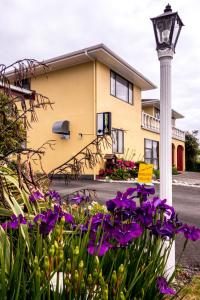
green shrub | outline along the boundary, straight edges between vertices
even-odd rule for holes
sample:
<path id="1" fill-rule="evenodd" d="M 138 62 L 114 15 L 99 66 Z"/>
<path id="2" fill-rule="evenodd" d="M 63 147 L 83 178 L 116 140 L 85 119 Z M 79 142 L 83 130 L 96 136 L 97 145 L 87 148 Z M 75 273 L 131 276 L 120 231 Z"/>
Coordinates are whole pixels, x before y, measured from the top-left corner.
<path id="1" fill-rule="evenodd" d="M 159 170 L 154 170 L 153 172 L 157 180 L 158 179 L 160 178 L 160 170 L 158 169 Z"/>
<path id="2" fill-rule="evenodd" d="M 156 178 L 156 179 L 160 179 L 160 170 L 158 169 L 159 170 L 154 170 L 153 172 Z M 177 170 L 176 166 L 172 166 L 172 175 L 178 175 L 179 174 Z"/>
<path id="3" fill-rule="evenodd" d="M 172 168 L 172 175 L 178 175 L 178 172 L 176 166 L 173 165 Z"/>
<path id="4" fill-rule="evenodd" d="M 197 172 L 200 172 L 200 161 L 196 161 L 196 168 L 195 168 Z"/>

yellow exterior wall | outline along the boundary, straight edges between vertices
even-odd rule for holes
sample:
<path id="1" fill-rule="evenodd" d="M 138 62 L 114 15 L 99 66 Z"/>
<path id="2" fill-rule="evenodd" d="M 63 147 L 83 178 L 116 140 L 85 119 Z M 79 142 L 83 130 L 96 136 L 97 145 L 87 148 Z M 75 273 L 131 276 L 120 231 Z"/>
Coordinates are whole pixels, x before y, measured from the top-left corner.
<path id="1" fill-rule="evenodd" d="M 175 147 L 174 154 L 174 163 L 176 167 L 177 165 L 177 149 L 179 145 L 183 146 L 184 150 L 183 155 L 183 171 L 185 171 L 185 143 L 181 141 L 174 139 L 172 139 L 172 143 L 173 143 Z"/>
<path id="2" fill-rule="evenodd" d="M 112 112 L 112 127 L 125 130 L 124 139 L 124 145 L 125 151 L 124 155 L 119 154 L 119 156 L 125 157 L 128 159 L 135 152 L 134 160 L 144 160 L 144 140 L 145 138 L 158 141 L 160 140 L 160 135 L 158 134 L 141 128 L 141 93 L 140 88 L 134 86 L 134 103 L 135 104 L 131 105 L 111 95 L 110 94 L 110 69 L 106 66 L 98 62 L 96 66 L 97 89 L 96 94 L 96 100 L 97 112 L 104 112 L 108 111 Z M 175 164 L 177 164 L 177 149 L 178 145 L 182 145 L 185 150 L 185 143 L 181 141 L 173 139 L 172 141 L 175 146 Z M 148 107 L 149 111 L 144 111 L 153 115 L 153 106 Z M 112 153 L 112 148 L 105 150 L 108 154 Z M 185 169 L 185 154 L 184 156 L 184 171 Z"/>
<path id="3" fill-rule="evenodd" d="M 31 89 L 35 90 L 40 93 L 50 98 L 54 103 L 52 111 L 49 107 L 46 111 L 42 109 L 37 110 L 39 122 L 32 125 L 32 129 L 28 133 L 29 146 L 35 148 L 39 147 L 46 141 L 51 140 L 55 140 L 56 143 L 54 152 L 48 147 L 43 162 L 44 168 L 47 172 L 59 165 L 63 163 L 94 139 L 94 72 L 93 63 L 91 62 L 48 73 L 48 75 L 43 75 L 31 80 Z M 55 121 L 68 120 L 70 123 L 70 140 L 62 140 L 58 134 L 52 133 L 52 126 Z M 80 138 L 79 133 L 83 134 L 83 138 Z"/>
<path id="4" fill-rule="evenodd" d="M 146 113 L 150 115 L 154 116 L 154 106 L 145 106 L 147 107 L 143 107 L 142 110 Z"/>
<path id="5" fill-rule="evenodd" d="M 37 111 L 38 119 L 38 123 L 32 125 L 32 129 L 28 133 L 29 147 L 38 148 L 45 142 L 49 140 L 55 140 L 54 151 L 48 148 L 46 149 L 46 153 L 43 159 L 43 165 L 46 173 L 63 163 L 92 141 L 96 136 L 96 113 L 108 111 L 112 113 L 112 128 L 125 130 L 124 139 L 124 146 L 125 150 L 124 157 L 128 159 L 132 158 L 133 153 L 135 153 L 134 160 L 144 160 L 144 138 L 155 140 L 159 141 L 159 134 L 148 131 L 141 128 L 141 114 L 142 110 L 141 103 L 141 91 L 139 87 L 134 86 L 133 97 L 134 98 L 133 105 L 127 103 L 111 95 L 110 94 L 110 68 L 99 62 L 90 62 L 63 69 L 48 73 L 48 76 L 43 75 L 31 80 L 31 88 L 48 97 L 55 103 L 52 111 L 49 107 L 46 111 L 41 109 Z M 70 123 L 70 140 L 62 140 L 59 135 L 52 133 L 52 126 L 55 121 L 68 120 Z M 104 165 L 101 164 L 93 170 L 85 170 L 85 174 L 98 174 L 99 168 Z M 177 140 L 173 140 L 176 150 L 179 144 L 184 147 L 184 143 Z M 108 148 L 105 153 L 112 153 L 112 147 Z M 149 107 L 152 112 L 146 112 L 153 115 L 153 111 L 153 107 Z M 81 139 L 79 133 L 83 134 Z M 175 164 L 176 162 L 176 154 L 175 156 Z"/>
<path id="6" fill-rule="evenodd" d="M 133 105 L 127 103 L 111 95 L 110 94 L 110 69 L 106 66 L 98 62 L 97 65 L 97 112 L 105 112 L 107 111 L 112 113 L 112 127 L 117 129 L 121 129 L 125 130 L 124 138 L 124 142 L 125 154 L 129 150 L 127 157 L 132 153 L 136 153 L 134 159 L 139 160 L 139 154 L 143 155 L 143 151 L 141 136 L 141 93 L 140 88 L 134 85 L 133 98 Z M 107 150 L 107 153 L 112 153 L 112 148 Z"/>
<path id="7" fill-rule="evenodd" d="M 158 141 L 160 141 L 160 135 L 156 133 L 146 130 L 141 128 L 141 134 L 143 141 L 143 150 L 144 148 L 144 141 L 145 137 L 147 139 Z M 183 170 L 185 170 L 185 143 L 182 141 L 176 139 L 172 139 L 172 143 L 174 144 L 175 148 L 174 163 L 176 167 L 177 165 L 177 149 L 178 145 L 179 145 L 183 146 L 184 150 L 183 159 Z M 144 149 L 143 152 L 144 154 Z"/>

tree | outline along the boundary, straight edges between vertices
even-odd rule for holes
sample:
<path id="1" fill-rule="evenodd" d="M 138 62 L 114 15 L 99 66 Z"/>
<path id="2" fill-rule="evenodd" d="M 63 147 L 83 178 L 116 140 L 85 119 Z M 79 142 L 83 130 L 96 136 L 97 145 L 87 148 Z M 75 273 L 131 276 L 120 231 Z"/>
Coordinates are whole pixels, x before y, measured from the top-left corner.
<path id="1" fill-rule="evenodd" d="M 27 148 L 27 145 L 22 145 L 25 140 L 27 128 L 31 127 L 30 123 L 37 121 L 37 116 L 36 111 L 40 108 L 44 109 L 53 104 L 49 98 L 34 91 L 17 90 L 12 84 L 22 88 L 24 80 L 34 77 L 37 70 L 48 73 L 48 66 L 33 59 L 22 59 L 8 66 L 0 63 L 0 198 L 3 197 L 2 189 L 7 185 L 3 183 L 4 177 L 1 172 L 1 167 L 13 166 L 14 175 L 18 176 L 19 185 L 22 190 L 23 187 L 29 190 L 34 188 L 38 189 L 42 186 L 43 182 L 58 173 L 66 176 L 75 175 L 75 178 L 82 172 L 85 167 L 93 168 L 102 158 L 102 149 L 111 145 L 106 137 L 107 136 L 97 137 L 75 155 L 56 168 L 50 171 L 50 175 L 46 173 L 42 166 L 41 158 L 45 151 L 46 146 L 52 148 L 54 141 L 47 141 L 37 149 L 33 149 Z M 32 171 L 31 163 L 37 161 L 42 175 L 39 176 Z"/>
<path id="2" fill-rule="evenodd" d="M 25 141 L 26 135 L 26 131 L 25 131 L 23 119 L 19 118 L 19 111 L 16 112 L 16 116 L 14 117 L 13 115 L 12 104 L 11 104 L 8 96 L 2 93 L 0 93 L 0 153 L 2 157 L 6 157 L 9 156 L 9 153 L 14 153 L 23 147 L 22 146 L 22 145 Z"/>
<path id="3" fill-rule="evenodd" d="M 194 171 L 195 169 L 195 164 L 199 150 L 199 145 L 197 137 L 192 133 L 188 132 L 186 132 L 185 139 L 185 146 L 186 164 L 186 170 L 190 171 Z"/>

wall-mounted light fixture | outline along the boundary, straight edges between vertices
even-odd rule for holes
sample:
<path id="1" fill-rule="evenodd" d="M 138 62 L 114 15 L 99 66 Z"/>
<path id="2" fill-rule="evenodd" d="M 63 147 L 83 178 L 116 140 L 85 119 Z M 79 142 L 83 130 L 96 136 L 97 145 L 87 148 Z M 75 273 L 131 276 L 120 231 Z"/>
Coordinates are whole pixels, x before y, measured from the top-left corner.
<path id="1" fill-rule="evenodd" d="M 99 136 L 107 134 L 110 135 L 111 133 L 111 127 L 112 129 L 111 120 L 111 112 L 103 112 L 101 113 L 97 113 L 97 135 Z"/>
<path id="2" fill-rule="evenodd" d="M 53 124 L 52 131 L 53 133 L 58 134 L 61 136 L 61 139 L 68 139 L 70 138 L 69 121 L 65 120 L 63 121 L 58 121 Z"/>

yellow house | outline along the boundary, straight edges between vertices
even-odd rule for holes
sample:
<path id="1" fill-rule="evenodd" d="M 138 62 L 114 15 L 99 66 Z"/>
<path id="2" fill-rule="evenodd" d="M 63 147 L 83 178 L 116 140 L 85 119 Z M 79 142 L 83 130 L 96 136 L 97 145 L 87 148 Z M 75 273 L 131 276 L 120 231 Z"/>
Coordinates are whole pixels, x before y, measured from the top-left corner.
<path id="1" fill-rule="evenodd" d="M 145 136 L 147 136 L 145 139 L 145 149 L 146 153 L 144 153 L 145 161 L 148 162 L 153 162 L 158 168 L 159 164 L 157 160 L 153 161 L 149 159 L 148 147 L 152 145 L 152 147 L 157 149 L 157 152 L 159 152 L 159 143 L 160 121 L 160 101 L 156 99 L 142 99 L 142 122 L 141 126 L 144 131 L 145 129 Z M 184 118 L 184 116 L 172 109 L 172 118 L 171 122 L 172 128 L 172 165 L 175 165 L 179 171 L 185 170 L 185 132 L 177 128 L 176 127 L 176 120 L 179 119 Z M 150 137 L 152 138 L 152 142 L 149 141 Z M 146 131 L 146 130 L 150 132 L 147 135 Z M 151 152 L 156 151 L 155 149 Z"/>
<path id="2" fill-rule="evenodd" d="M 30 78 L 25 81 L 26 87 L 28 83 L 31 90 L 35 90 L 40 93 L 48 97 L 54 102 L 53 109 L 43 110 L 39 110 L 38 115 L 38 123 L 32 125 L 32 129 L 28 133 L 28 138 L 29 146 L 36 148 L 40 146 L 47 140 L 56 140 L 55 150 L 47 149 L 46 153 L 43 159 L 43 167 L 48 172 L 74 155 L 93 140 L 94 140 L 98 132 L 99 121 L 102 116 L 98 113 L 108 112 L 111 123 L 113 140 L 112 147 L 105 150 L 105 153 L 117 153 L 123 156 L 129 149 L 129 153 L 135 153 L 134 160 L 144 160 L 148 162 L 154 163 L 156 169 L 159 165 L 158 157 L 159 153 L 159 120 L 156 109 L 159 110 L 158 103 L 145 101 L 141 101 L 141 92 L 147 90 L 157 88 L 154 84 L 108 48 L 103 43 L 95 46 L 87 48 L 71 53 L 44 61 L 49 67 L 48 74 L 43 74 L 40 68 L 37 69 L 37 73 L 35 78 Z M 173 140 L 174 158 L 173 163 L 177 166 L 177 152 L 181 146 L 182 163 L 181 168 L 183 171 L 185 167 L 184 156 L 184 134 L 181 136 L 173 134 Z M 61 138 L 60 134 L 55 133 L 59 130 L 59 126 L 64 126 L 67 131 L 65 138 Z M 98 167 L 93 170 L 87 170 L 87 174 L 98 174 Z M 181 115 L 173 112 L 173 120 Z M 173 132 L 175 133 L 175 123 L 173 125 Z M 97 116 L 100 117 L 97 121 Z"/>

